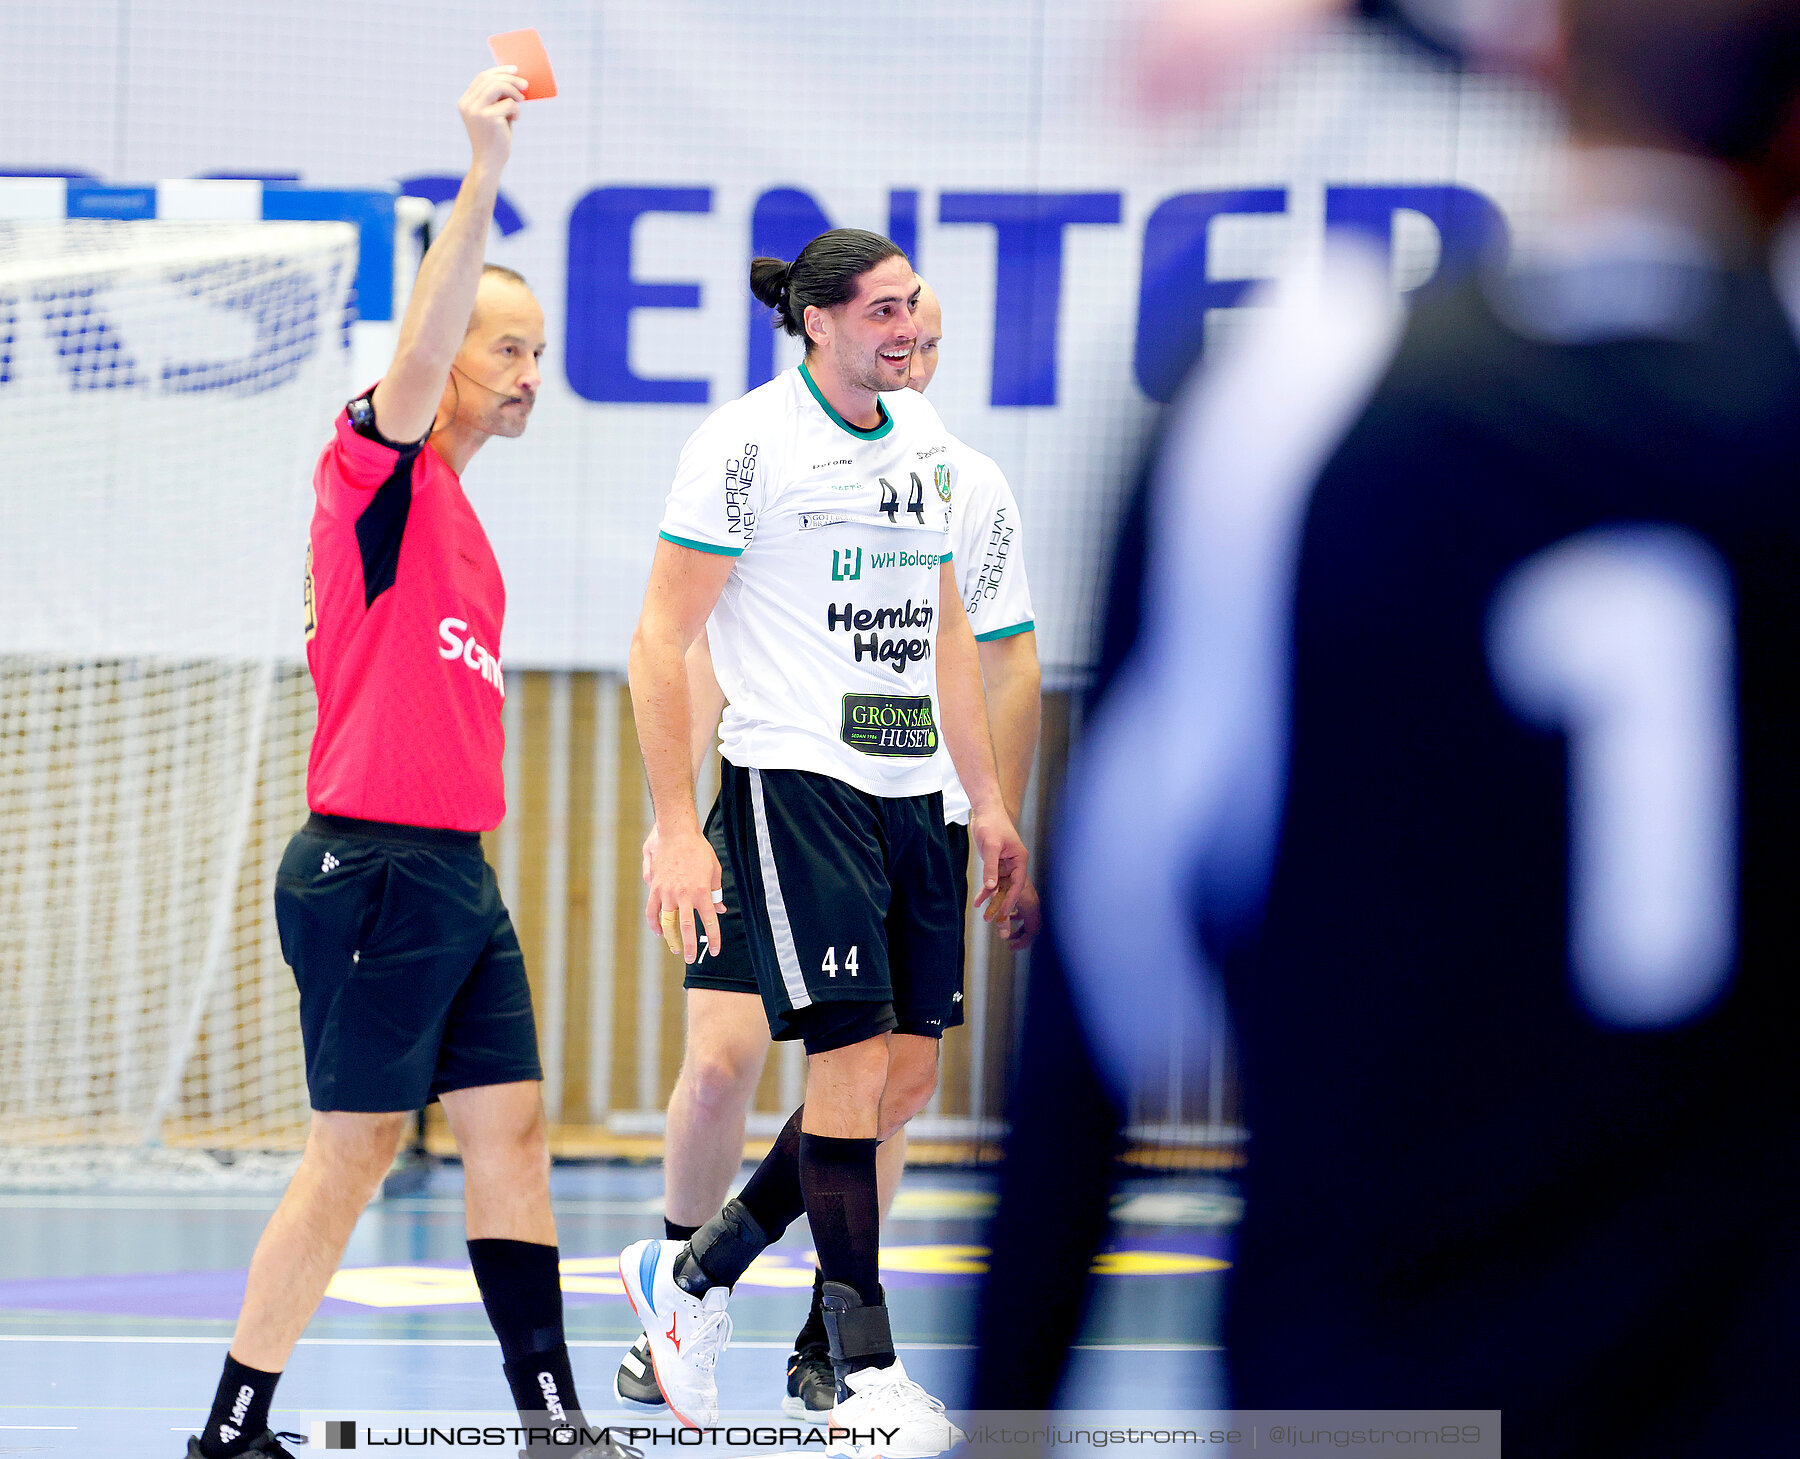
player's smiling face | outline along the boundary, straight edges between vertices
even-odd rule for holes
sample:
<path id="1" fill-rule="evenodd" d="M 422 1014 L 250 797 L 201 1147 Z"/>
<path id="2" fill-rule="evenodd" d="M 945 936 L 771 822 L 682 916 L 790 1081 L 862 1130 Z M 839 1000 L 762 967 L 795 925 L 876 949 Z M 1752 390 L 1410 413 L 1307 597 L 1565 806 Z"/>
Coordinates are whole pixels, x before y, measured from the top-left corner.
<path id="1" fill-rule="evenodd" d="M 850 388 L 881 392 L 902 389 L 908 382 L 917 335 L 914 313 L 920 286 L 908 260 L 896 255 L 859 276 L 856 296 L 829 311 L 831 327 L 823 345 L 840 380 Z"/>
<path id="2" fill-rule="evenodd" d="M 540 360 L 545 348 L 544 317 L 534 295 L 526 286 L 501 276 L 483 276 L 478 289 L 476 308 L 455 363 L 455 414 L 468 426 L 490 436 L 516 437 L 523 434 L 541 384 Z"/>

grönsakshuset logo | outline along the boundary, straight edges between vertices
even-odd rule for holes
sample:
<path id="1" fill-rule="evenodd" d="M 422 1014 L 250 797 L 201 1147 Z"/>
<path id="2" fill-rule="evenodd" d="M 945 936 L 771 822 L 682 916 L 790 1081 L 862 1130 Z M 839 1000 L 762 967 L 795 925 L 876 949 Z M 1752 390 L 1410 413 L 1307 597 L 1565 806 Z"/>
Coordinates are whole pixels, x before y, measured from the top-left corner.
<path id="1" fill-rule="evenodd" d="M 904 757 L 926 757 L 935 752 L 939 740 L 930 696 L 901 696 L 849 693 L 842 697 L 841 739 L 847 744 L 868 755 Z"/>

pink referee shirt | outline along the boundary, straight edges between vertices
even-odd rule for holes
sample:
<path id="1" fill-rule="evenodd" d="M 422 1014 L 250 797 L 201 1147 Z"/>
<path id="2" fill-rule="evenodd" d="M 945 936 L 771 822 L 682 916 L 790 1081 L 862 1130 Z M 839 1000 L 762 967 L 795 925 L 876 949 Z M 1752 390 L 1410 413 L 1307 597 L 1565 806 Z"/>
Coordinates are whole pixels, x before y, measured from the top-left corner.
<path id="1" fill-rule="evenodd" d="M 495 827 L 504 816 L 501 640 L 505 591 L 489 542 L 453 471 L 429 445 L 394 447 L 353 423 L 352 410 L 366 416 L 366 394 L 338 416 L 334 436 L 317 463 L 306 582 L 306 640 L 319 709 L 308 767 L 308 804 L 317 813 L 478 833 Z"/>

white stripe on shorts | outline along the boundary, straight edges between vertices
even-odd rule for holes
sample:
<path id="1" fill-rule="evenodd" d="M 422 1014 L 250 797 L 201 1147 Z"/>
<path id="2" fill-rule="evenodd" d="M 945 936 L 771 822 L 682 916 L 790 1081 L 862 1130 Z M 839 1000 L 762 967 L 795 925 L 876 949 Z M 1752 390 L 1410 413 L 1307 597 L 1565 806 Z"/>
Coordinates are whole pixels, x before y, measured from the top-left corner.
<path id="1" fill-rule="evenodd" d="M 762 780 L 758 768 L 748 768 L 761 876 L 771 934 L 790 1007 L 797 1009 L 811 1006 L 812 1000 L 800 968 L 790 922 L 780 885 L 767 823 Z"/>

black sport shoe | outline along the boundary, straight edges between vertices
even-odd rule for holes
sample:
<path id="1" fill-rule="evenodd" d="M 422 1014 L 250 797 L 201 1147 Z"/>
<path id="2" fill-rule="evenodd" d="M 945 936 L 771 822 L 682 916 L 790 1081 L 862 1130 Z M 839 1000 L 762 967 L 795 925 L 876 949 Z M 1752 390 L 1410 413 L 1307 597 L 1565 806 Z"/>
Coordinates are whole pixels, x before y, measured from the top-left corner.
<path id="1" fill-rule="evenodd" d="M 641 1333 L 617 1369 L 614 1388 L 615 1399 L 623 1409 L 646 1414 L 667 1412 L 667 1405 L 654 1374 L 647 1335 Z"/>
<path id="2" fill-rule="evenodd" d="M 302 1445 L 307 1442 L 306 1436 L 294 1433 L 278 1433 L 272 1430 L 265 1430 L 247 1449 L 240 1452 L 244 1459 L 254 1455 L 256 1459 L 295 1459 L 294 1455 L 281 1443 L 283 1439 Z M 197 1436 L 190 1436 L 187 1449 L 188 1459 L 207 1459 Z"/>
<path id="3" fill-rule="evenodd" d="M 827 1346 L 810 1344 L 790 1356 L 787 1372 L 787 1392 L 782 1404 L 782 1411 L 788 1416 L 803 1419 L 815 1419 L 828 1416 L 837 1402 L 837 1382 Z"/>

